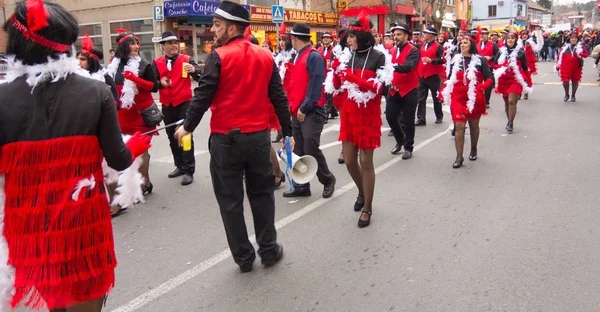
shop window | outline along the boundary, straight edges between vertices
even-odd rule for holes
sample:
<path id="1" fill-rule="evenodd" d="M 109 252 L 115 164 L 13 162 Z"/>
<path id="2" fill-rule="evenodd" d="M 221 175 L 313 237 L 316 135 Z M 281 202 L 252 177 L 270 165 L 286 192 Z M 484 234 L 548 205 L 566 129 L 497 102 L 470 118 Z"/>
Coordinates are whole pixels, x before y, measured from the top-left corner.
<path id="1" fill-rule="evenodd" d="M 122 21 L 109 22 L 111 37 L 111 47 L 115 49 L 117 48 L 116 36 L 118 36 L 117 29 L 125 29 L 134 32 L 140 41 L 140 56 L 150 62 L 156 57 L 154 49 L 155 45 L 152 41 L 154 34 L 154 28 L 152 18 L 147 19 L 141 19 Z"/>
<path id="2" fill-rule="evenodd" d="M 79 25 L 80 29 L 79 32 L 80 36 L 73 46 L 75 53 L 81 49 L 82 47 L 81 43 L 81 39 L 87 34 L 92 40 L 94 48 L 98 50 L 103 51 L 102 35 L 102 30 L 101 23 L 95 23 L 91 24 L 83 24 Z"/>

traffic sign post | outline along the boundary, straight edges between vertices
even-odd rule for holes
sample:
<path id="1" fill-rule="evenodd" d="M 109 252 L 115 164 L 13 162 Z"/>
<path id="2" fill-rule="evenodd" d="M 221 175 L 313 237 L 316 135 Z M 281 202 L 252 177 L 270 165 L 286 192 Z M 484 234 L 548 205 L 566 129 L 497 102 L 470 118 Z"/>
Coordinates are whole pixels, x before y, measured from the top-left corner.
<path id="1" fill-rule="evenodd" d="M 275 23 L 283 23 L 285 18 L 284 17 L 284 7 L 282 6 L 273 5 L 272 8 L 272 22 Z"/>
<path id="2" fill-rule="evenodd" d="M 154 12 L 153 16 L 153 20 L 157 22 L 161 22 L 164 21 L 164 9 L 163 5 L 156 5 L 154 6 L 153 7 L 153 12 Z"/>

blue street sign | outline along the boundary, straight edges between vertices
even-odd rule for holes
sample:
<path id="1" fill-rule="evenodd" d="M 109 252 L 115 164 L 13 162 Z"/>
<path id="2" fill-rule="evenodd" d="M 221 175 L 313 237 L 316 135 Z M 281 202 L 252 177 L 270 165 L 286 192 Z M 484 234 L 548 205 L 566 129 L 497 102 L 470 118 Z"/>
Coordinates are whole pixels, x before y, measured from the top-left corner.
<path id="1" fill-rule="evenodd" d="M 284 8 L 283 6 L 279 6 L 273 5 L 272 8 L 272 22 L 275 23 L 283 23 L 284 21 Z"/>
<path id="2" fill-rule="evenodd" d="M 164 9 L 162 5 L 154 5 L 153 9 L 154 13 L 153 18 L 154 21 L 164 21 Z"/>

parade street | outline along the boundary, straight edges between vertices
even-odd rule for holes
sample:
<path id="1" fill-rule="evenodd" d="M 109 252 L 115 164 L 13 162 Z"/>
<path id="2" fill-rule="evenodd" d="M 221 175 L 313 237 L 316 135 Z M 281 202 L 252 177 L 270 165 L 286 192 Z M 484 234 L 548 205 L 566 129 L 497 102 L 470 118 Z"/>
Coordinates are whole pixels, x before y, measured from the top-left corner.
<path id="1" fill-rule="evenodd" d="M 600 153 L 598 119 L 600 115 L 599 94 L 593 60 L 587 59 L 576 103 L 563 102 L 563 90 L 551 63 L 538 62 L 540 75 L 534 77 L 534 91 L 527 100 L 520 100 L 513 134 L 505 134 L 506 117 L 501 96 L 494 94 L 488 116 L 482 118 L 477 161 L 468 161 L 469 139 L 465 140 L 465 165 L 459 169 L 451 168 L 455 158 L 454 138 L 449 134 L 452 123 L 447 106 L 443 124 L 435 124 L 433 110 L 428 108 L 428 126 L 417 128 L 413 159 L 408 160 L 389 154 L 395 143 L 384 120 L 382 147 L 375 151 L 376 183 L 371 225 L 363 230 L 357 227 L 358 213 L 352 210 L 358 193 L 344 165 L 336 163 L 341 146 L 338 141 L 339 118 L 328 122 L 321 138 L 321 145 L 337 181 L 335 194 L 329 200 L 321 197 L 323 186 L 313 179 L 311 197 L 295 199 L 283 198 L 282 194 L 290 185 L 286 182 L 275 192 L 278 241 L 285 247 L 284 259 L 275 266 L 265 269 L 257 258 L 252 272 L 243 275 L 230 257 L 219 209 L 211 186 L 207 141 L 210 113 L 195 131 L 196 171 L 194 184 L 181 187 L 179 178 L 169 180 L 166 175 L 175 168 L 164 132 L 152 142 L 150 172 L 155 191 L 146 200 L 113 221 L 118 262 L 116 287 L 108 296 L 106 312 L 222 311 L 598 311 L 600 307 L 600 213 L 598 209 L 600 177 Z M 246 202 L 247 229 L 253 234 L 252 218 Z"/>

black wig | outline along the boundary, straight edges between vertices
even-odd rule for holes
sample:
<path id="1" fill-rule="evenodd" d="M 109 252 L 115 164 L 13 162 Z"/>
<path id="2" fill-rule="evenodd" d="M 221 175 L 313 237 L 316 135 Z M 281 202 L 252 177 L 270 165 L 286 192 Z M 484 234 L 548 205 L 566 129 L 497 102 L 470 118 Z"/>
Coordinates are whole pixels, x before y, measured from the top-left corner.
<path id="1" fill-rule="evenodd" d="M 131 51 L 130 46 L 130 44 L 135 42 L 136 43 L 140 44 L 140 42 L 138 38 L 131 32 L 125 32 L 121 33 L 117 36 L 116 41 L 118 45 L 115 53 L 115 57 L 120 59 L 124 62 L 129 59 L 130 51 Z M 124 40 L 122 41 L 124 42 L 119 43 L 119 41 L 129 35 L 131 35 L 130 37 Z"/>
<path id="2" fill-rule="evenodd" d="M 357 50 L 362 51 L 374 46 L 375 44 L 375 40 L 372 32 L 354 30 L 350 28 L 348 32 L 348 35 L 352 34 L 356 37 L 357 41 Z M 362 27 L 359 21 L 353 21 L 350 25 L 350 27 Z M 369 21 L 369 27 L 373 29 L 373 24 Z"/>
<path id="3" fill-rule="evenodd" d="M 70 49 L 65 52 L 60 52 L 50 48 L 46 47 L 26 38 L 12 23 L 11 18 L 6 21 L 3 27 L 8 36 L 6 48 L 6 54 L 13 55 L 19 60 L 22 60 L 25 65 L 42 64 L 48 62 L 48 57 L 58 59 L 58 55 L 65 54 L 71 57 L 71 51 Z M 79 26 L 77 20 L 65 9 L 59 4 L 46 2 L 44 5 L 50 16 L 47 18 L 48 26 L 39 30 L 35 31 L 35 33 L 49 40 L 62 44 L 70 46 L 77 41 L 79 30 Z M 20 1 L 16 6 L 14 15 L 17 21 L 24 25 L 27 25 L 27 10 L 26 1 Z"/>
<path id="4" fill-rule="evenodd" d="M 79 51 L 77 55 L 77 57 L 84 56 L 87 60 L 88 66 L 87 71 L 91 74 L 95 73 L 101 70 L 102 70 L 102 65 L 101 65 L 99 60 L 96 59 L 81 51 Z M 103 52 L 96 49 L 92 49 L 91 53 L 97 56 L 101 61 L 103 58 Z"/>

